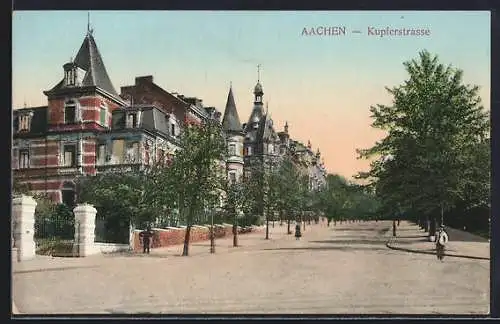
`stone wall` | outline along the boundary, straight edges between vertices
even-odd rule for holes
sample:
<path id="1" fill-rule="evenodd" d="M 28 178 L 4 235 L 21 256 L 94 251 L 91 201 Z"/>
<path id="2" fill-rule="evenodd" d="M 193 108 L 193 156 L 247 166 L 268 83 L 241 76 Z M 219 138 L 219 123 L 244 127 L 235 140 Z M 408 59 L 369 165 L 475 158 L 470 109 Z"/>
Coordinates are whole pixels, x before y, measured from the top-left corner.
<path id="1" fill-rule="evenodd" d="M 165 229 L 153 228 L 154 234 L 152 244 L 152 248 L 157 248 L 183 244 L 185 235 L 185 227 L 181 228 L 175 228 L 171 227 Z M 210 238 L 210 234 L 209 227 L 199 226 L 192 226 L 190 234 L 190 243 L 193 243 L 203 241 L 208 241 Z M 225 224 L 223 225 L 216 225 L 215 235 L 217 239 L 227 237 L 232 237 L 232 225 Z M 139 237 L 140 230 L 134 230 L 133 249 L 136 253 L 142 251 L 142 243 Z"/>

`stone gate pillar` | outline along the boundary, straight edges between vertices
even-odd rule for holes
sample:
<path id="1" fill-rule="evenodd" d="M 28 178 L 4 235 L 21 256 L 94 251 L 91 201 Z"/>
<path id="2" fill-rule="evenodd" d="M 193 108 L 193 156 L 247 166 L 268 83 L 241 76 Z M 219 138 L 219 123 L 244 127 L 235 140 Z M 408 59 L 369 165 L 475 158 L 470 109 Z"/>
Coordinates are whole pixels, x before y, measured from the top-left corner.
<path id="1" fill-rule="evenodd" d="M 23 261 L 32 259 L 35 257 L 36 247 L 34 236 L 35 210 L 37 203 L 32 197 L 23 195 L 13 199 L 12 213 L 13 223 L 13 233 L 14 245 L 17 250 L 17 261 Z"/>
<path id="2" fill-rule="evenodd" d="M 92 205 L 86 204 L 80 204 L 74 208 L 75 220 L 75 247 L 79 257 L 84 257 L 96 253 L 95 240 L 95 223 L 97 211 Z"/>

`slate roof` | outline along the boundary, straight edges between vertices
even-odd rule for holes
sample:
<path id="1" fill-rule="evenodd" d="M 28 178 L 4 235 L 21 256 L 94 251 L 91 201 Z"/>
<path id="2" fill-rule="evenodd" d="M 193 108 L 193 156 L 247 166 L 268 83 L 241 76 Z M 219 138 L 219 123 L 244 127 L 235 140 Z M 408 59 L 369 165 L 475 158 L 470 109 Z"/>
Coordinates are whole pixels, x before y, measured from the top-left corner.
<path id="1" fill-rule="evenodd" d="M 113 111 L 112 120 L 112 130 L 117 130 L 124 129 L 126 125 L 126 113 L 134 111 L 142 111 L 140 120 L 136 121 L 138 122 L 137 129 L 147 130 L 154 133 L 160 133 L 163 137 L 171 139 L 171 141 L 175 142 L 179 141 L 172 138 L 170 134 L 170 127 L 167 121 L 167 115 L 154 105 L 143 104 L 145 105 L 135 105 L 131 107 L 120 108 Z"/>
<path id="2" fill-rule="evenodd" d="M 75 64 L 80 68 L 86 71 L 85 75 L 82 82 L 82 86 L 94 86 L 103 90 L 114 96 L 120 98 L 110 79 L 107 72 L 101 55 L 98 49 L 94 38 L 91 33 L 88 33 L 85 38 L 73 62 Z M 64 78 L 54 87 L 47 92 L 53 92 L 61 89 L 65 87 Z"/>
<path id="3" fill-rule="evenodd" d="M 241 132 L 243 131 L 242 127 L 237 111 L 233 94 L 231 87 L 229 91 L 226 105 L 222 122 L 222 126 L 225 131 L 234 132 Z"/>
<path id="4" fill-rule="evenodd" d="M 18 129 L 19 121 L 19 114 L 24 112 L 31 111 L 33 112 L 33 116 L 31 122 L 31 126 L 29 131 L 22 134 L 28 134 L 32 135 L 37 134 L 44 134 L 47 130 L 48 125 L 47 124 L 47 114 L 48 106 L 40 106 L 38 107 L 33 107 L 18 109 L 13 109 L 13 129 L 15 133 Z"/>

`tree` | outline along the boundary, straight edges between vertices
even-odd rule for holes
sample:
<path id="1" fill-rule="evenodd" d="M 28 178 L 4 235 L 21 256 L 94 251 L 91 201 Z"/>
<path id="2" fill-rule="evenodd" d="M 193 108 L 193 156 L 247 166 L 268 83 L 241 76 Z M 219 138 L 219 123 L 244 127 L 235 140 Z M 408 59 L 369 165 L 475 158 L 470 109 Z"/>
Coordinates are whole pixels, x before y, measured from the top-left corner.
<path id="1" fill-rule="evenodd" d="M 463 85 L 463 71 L 439 63 L 438 58 L 426 51 L 419 53 L 419 58 L 403 63 L 410 78 L 398 86 L 386 89 L 393 97 L 392 105 L 377 105 L 370 108 L 373 120 L 372 127 L 386 131 L 387 135 L 370 149 L 358 151 L 361 158 L 375 159 L 371 164 L 371 169 L 368 173 L 360 174 L 361 178 L 370 179 L 386 212 L 394 214 L 399 207 L 405 210 L 412 210 L 432 219 L 430 234 L 433 235 L 436 225 L 437 215 L 442 215 L 459 201 L 463 200 L 470 188 L 478 186 L 484 189 L 484 180 L 479 184 L 472 174 L 477 174 L 481 166 L 473 163 L 476 147 L 483 143 L 488 136 L 489 124 L 488 113 L 482 108 L 477 86 Z"/>
<path id="2" fill-rule="evenodd" d="M 208 121 L 201 125 L 188 125 L 181 134 L 181 144 L 182 150 L 177 153 L 170 167 L 161 169 L 155 192 L 159 193 L 164 191 L 175 193 L 175 199 L 171 199 L 170 195 L 165 196 L 158 202 L 162 205 L 178 208 L 180 216 L 186 220 L 186 231 L 182 256 L 189 256 L 190 231 L 198 215 L 203 214 L 206 209 L 213 209 L 220 205 L 222 191 L 226 180 L 224 166 L 220 164 L 225 159 L 226 145 L 220 126 L 214 121 Z"/>
<path id="3" fill-rule="evenodd" d="M 154 179 L 148 171 L 136 171 L 114 170 L 116 171 L 98 174 L 94 176 L 85 176 L 77 179 L 77 201 L 80 203 L 90 203 L 94 205 L 98 212 L 98 218 L 105 223 L 105 230 L 102 234 L 105 241 L 119 241 L 128 242 L 129 226 L 144 228 L 156 220 L 157 215 L 161 213 L 157 203 L 152 198 L 155 194 L 151 182 Z"/>
<path id="4" fill-rule="evenodd" d="M 227 181 L 226 183 L 224 199 L 224 208 L 227 214 L 232 221 L 233 225 L 233 247 L 238 247 L 238 217 L 245 211 L 247 211 L 251 202 L 251 197 L 249 189 L 249 182 L 245 181 L 240 181 L 233 183 Z"/>
<path id="5" fill-rule="evenodd" d="M 288 234 L 291 234 L 291 220 L 299 215 L 299 214 L 303 209 L 305 186 L 303 174 L 302 176 L 296 164 L 288 157 L 282 161 L 276 175 L 276 207 L 284 214 L 287 221 Z"/>

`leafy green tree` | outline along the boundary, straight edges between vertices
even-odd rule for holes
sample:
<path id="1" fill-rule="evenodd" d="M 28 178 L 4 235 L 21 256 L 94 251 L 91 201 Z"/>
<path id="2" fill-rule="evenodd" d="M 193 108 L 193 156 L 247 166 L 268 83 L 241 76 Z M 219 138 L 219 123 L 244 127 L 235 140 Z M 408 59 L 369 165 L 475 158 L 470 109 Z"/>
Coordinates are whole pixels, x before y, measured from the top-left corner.
<path id="1" fill-rule="evenodd" d="M 250 194 L 250 186 L 249 188 L 250 181 L 240 181 L 233 183 L 226 181 L 224 200 L 224 210 L 231 220 L 233 224 L 233 247 L 238 247 L 238 218 L 246 211 L 251 207 L 252 198 Z"/>
<path id="2" fill-rule="evenodd" d="M 478 87 L 463 84 L 463 71 L 439 63 L 438 58 L 423 50 L 417 58 L 403 64 L 410 77 L 401 85 L 386 90 L 394 97 L 392 105 L 377 105 L 370 108 L 373 120 L 372 127 L 386 131 L 387 135 L 370 149 L 359 151 L 360 157 L 375 159 L 372 163 L 370 172 L 359 175 L 372 180 L 377 194 L 386 212 L 394 214 L 400 208 L 406 210 L 410 209 L 431 218 L 431 236 L 435 230 L 437 215 L 441 215 L 463 199 L 472 187 L 477 192 L 486 192 L 490 189 L 485 185 L 486 174 L 482 178 L 480 185 L 474 176 L 481 172 L 477 169 L 485 167 L 472 162 L 476 159 L 476 147 L 485 141 L 488 135 L 489 125 L 488 114 L 481 105 L 481 100 L 478 94 Z"/>
<path id="3" fill-rule="evenodd" d="M 305 199 L 305 193 L 307 189 L 307 183 L 305 178 L 297 166 L 289 156 L 282 161 L 277 171 L 275 183 L 276 185 L 276 208 L 284 215 L 287 222 L 287 226 L 288 234 L 291 234 L 291 221 L 299 216 L 304 209 Z"/>
<path id="4" fill-rule="evenodd" d="M 166 192 L 174 194 L 162 195 L 158 203 L 164 206 L 178 208 L 180 215 L 186 222 L 186 231 L 182 256 L 188 256 L 189 250 L 190 233 L 197 216 L 204 214 L 207 209 L 213 209 L 220 205 L 222 191 L 226 180 L 224 166 L 220 164 L 224 159 L 226 152 L 226 144 L 220 126 L 216 123 L 211 121 L 199 126 L 192 125 L 186 127 L 181 134 L 181 150 L 177 153 L 170 167 L 162 169 L 159 175 L 159 180 L 156 185 L 155 193 Z"/>
<path id="5" fill-rule="evenodd" d="M 148 178 L 144 172 L 118 171 L 102 173 L 91 177 L 82 177 L 77 180 L 77 199 L 79 203 L 92 203 L 97 210 L 98 221 L 104 222 L 104 229 L 103 233 L 99 233 L 99 238 L 105 241 L 111 241 L 128 242 L 128 235 L 130 225 L 141 228 L 154 221 L 155 215 L 158 211 L 148 202 L 144 201 L 147 185 L 148 187 Z"/>

